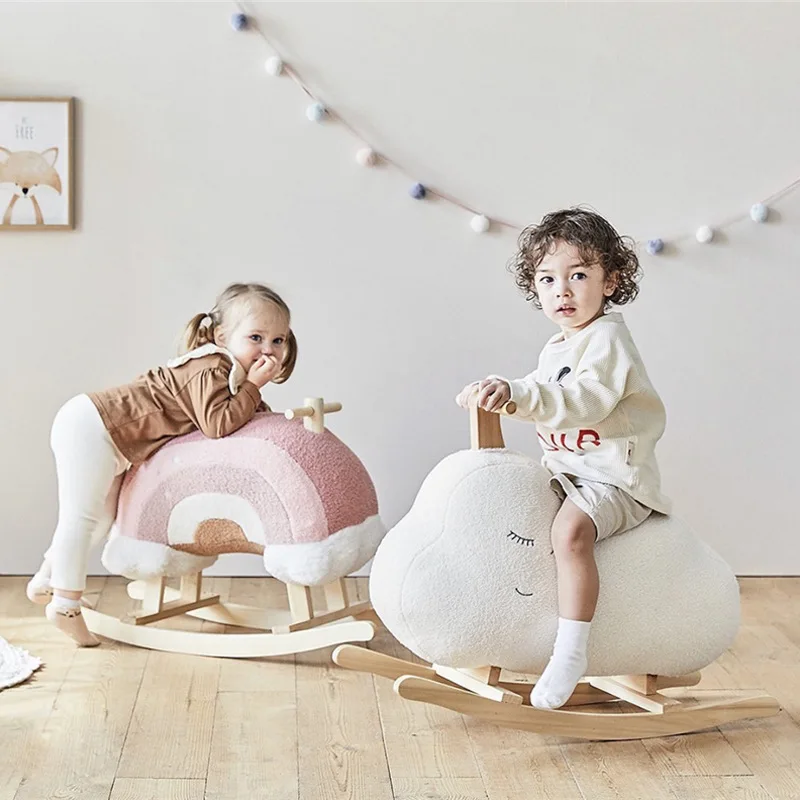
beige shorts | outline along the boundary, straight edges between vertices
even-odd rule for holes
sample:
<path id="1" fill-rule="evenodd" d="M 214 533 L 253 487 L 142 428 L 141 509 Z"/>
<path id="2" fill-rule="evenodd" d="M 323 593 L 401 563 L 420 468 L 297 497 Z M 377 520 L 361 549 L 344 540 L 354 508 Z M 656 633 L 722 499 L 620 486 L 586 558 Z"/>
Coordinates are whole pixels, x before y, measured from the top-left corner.
<path id="1" fill-rule="evenodd" d="M 550 480 L 551 487 L 562 500 L 568 497 L 575 505 L 592 519 L 596 528 L 596 541 L 600 541 L 611 536 L 631 529 L 637 526 L 650 516 L 652 510 L 635 500 L 623 490 L 613 485 L 590 481 L 570 475 L 556 473 Z"/>

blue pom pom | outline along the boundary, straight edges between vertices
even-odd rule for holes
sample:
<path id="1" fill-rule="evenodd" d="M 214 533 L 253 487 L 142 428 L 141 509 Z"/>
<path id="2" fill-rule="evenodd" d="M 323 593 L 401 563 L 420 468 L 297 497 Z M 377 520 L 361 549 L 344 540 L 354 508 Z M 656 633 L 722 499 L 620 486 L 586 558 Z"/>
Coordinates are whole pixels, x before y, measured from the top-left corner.
<path id="1" fill-rule="evenodd" d="M 324 105 L 319 102 L 314 102 L 306 108 L 306 115 L 309 120 L 315 122 L 320 122 L 325 118 L 327 111 Z"/>
<path id="2" fill-rule="evenodd" d="M 248 26 L 248 20 L 247 16 L 243 13 L 236 13 L 231 16 L 231 25 L 234 30 L 239 31 L 246 29 Z"/>
<path id="3" fill-rule="evenodd" d="M 767 221 L 769 214 L 769 208 L 765 205 L 761 203 L 756 203 L 751 207 L 750 212 L 751 219 L 755 222 L 759 223 L 763 223 Z"/>
<path id="4" fill-rule="evenodd" d="M 663 250 L 664 246 L 664 242 L 660 238 L 656 238 L 648 241 L 646 247 L 647 252 L 651 255 L 655 255 L 659 253 Z"/>
<path id="5" fill-rule="evenodd" d="M 417 199 L 424 199 L 426 195 L 426 188 L 420 183 L 416 183 L 409 189 L 409 193 L 412 198 Z"/>

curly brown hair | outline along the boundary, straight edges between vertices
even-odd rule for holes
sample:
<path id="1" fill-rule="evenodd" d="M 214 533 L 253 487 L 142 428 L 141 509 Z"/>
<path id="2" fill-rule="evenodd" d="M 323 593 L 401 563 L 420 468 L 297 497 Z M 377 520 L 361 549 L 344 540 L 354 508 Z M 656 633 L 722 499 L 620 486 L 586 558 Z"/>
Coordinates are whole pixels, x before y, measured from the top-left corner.
<path id="1" fill-rule="evenodd" d="M 635 250 L 635 242 L 629 237 L 620 236 L 610 223 L 594 211 L 583 207 L 575 207 L 546 214 L 539 223 L 526 227 L 519 236 L 517 252 L 508 264 L 509 270 L 514 273 L 517 286 L 526 293 L 526 300 L 532 301 L 537 308 L 542 308 L 535 286 L 535 274 L 543 259 L 559 241 L 576 247 L 585 265 L 597 263 L 603 268 L 606 278 L 616 276 L 616 290 L 605 302 L 606 309 L 613 305 L 622 305 L 630 302 L 637 296 L 642 272 Z"/>

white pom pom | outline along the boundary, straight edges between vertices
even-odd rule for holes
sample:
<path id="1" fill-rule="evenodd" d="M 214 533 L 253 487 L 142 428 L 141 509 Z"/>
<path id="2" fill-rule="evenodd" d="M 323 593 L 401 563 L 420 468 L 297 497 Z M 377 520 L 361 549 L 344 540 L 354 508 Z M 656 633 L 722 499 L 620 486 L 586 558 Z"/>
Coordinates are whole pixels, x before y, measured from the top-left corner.
<path id="1" fill-rule="evenodd" d="M 267 59 L 264 66 L 267 73 L 273 76 L 278 76 L 282 74 L 284 67 L 284 61 L 277 55 Z"/>
<path id="2" fill-rule="evenodd" d="M 314 102 L 306 108 L 306 115 L 309 120 L 315 122 L 320 122 L 324 117 L 326 113 L 326 110 L 323 104 L 319 102 Z"/>
<path id="3" fill-rule="evenodd" d="M 766 221 L 769 215 L 769 208 L 762 203 L 755 203 L 750 210 L 750 216 L 753 221 L 759 223 L 767 222 Z"/>
<path id="4" fill-rule="evenodd" d="M 373 166 L 377 163 L 378 157 L 374 150 L 369 147 L 363 147 L 356 152 L 356 161 L 362 166 L 366 167 Z"/>
<path id="5" fill-rule="evenodd" d="M 484 233 L 488 231 L 491 225 L 489 218 L 483 215 L 477 214 L 472 217 L 470 222 L 470 226 L 475 233 Z"/>
<path id="6" fill-rule="evenodd" d="M 697 241 L 704 244 L 709 243 L 713 240 L 714 236 L 714 231 L 710 226 L 704 225 L 697 229 L 696 233 L 696 237 Z"/>

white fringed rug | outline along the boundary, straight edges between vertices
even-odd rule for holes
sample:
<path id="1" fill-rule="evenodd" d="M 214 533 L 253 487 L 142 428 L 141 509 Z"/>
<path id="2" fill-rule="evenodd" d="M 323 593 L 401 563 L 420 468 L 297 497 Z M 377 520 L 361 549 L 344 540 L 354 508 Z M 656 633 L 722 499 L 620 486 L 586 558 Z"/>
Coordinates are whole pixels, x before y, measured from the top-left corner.
<path id="1" fill-rule="evenodd" d="M 26 680 L 37 669 L 41 666 L 41 659 L 32 656 L 26 651 L 12 645 L 0 636 L 0 690 L 16 685 Z"/>

